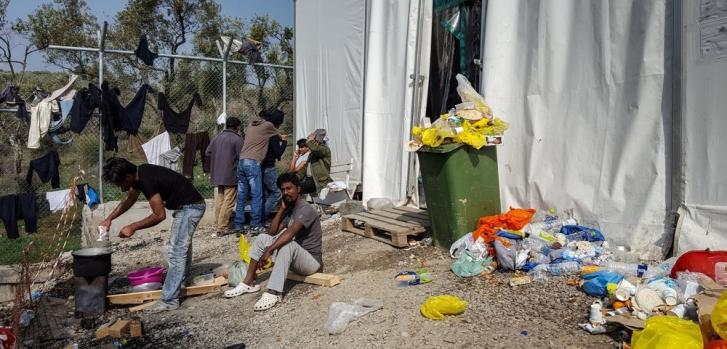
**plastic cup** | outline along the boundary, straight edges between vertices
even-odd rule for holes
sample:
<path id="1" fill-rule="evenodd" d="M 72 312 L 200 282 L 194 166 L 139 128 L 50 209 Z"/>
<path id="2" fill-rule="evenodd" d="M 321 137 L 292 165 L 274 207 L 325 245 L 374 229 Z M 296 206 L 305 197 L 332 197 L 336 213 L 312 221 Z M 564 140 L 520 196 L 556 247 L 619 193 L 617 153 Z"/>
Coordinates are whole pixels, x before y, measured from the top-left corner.
<path id="1" fill-rule="evenodd" d="M 637 288 L 627 280 L 623 279 L 619 284 L 618 288 L 614 293 L 615 297 L 620 301 L 625 301 L 631 298 L 631 296 L 635 294 Z"/>

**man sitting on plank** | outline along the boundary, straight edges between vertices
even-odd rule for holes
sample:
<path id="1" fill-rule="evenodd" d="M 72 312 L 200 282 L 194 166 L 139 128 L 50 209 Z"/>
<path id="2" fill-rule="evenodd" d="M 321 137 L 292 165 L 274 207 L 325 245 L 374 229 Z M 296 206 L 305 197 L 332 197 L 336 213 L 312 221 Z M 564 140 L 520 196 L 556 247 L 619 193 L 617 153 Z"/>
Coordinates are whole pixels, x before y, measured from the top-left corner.
<path id="1" fill-rule="evenodd" d="M 225 292 L 225 296 L 229 298 L 248 293 L 254 293 L 260 291 L 260 286 L 255 284 L 256 271 L 266 264 L 271 257 L 274 263 L 267 287 L 267 291 L 263 293 L 260 299 L 254 306 L 254 310 L 258 311 L 270 309 L 276 304 L 281 301 L 281 297 L 289 270 L 304 276 L 313 274 L 322 269 L 322 233 L 319 213 L 301 197 L 299 179 L 295 174 L 285 173 L 278 177 L 277 183 L 283 194 L 283 199 L 277 212 L 271 223 L 267 234 L 262 234 L 257 237 L 249 253 L 251 260 L 244 280 L 236 287 Z"/>

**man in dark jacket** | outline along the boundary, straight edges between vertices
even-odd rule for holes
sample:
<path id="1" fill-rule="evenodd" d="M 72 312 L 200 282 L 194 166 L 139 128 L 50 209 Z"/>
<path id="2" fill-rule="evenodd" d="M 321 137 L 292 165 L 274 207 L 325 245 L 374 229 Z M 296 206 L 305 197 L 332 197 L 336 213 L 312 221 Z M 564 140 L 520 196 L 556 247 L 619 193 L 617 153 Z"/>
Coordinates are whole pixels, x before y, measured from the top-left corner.
<path id="1" fill-rule="evenodd" d="M 269 137 L 269 143 L 267 152 L 265 158 L 261 164 L 262 171 L 263 195 L 263 210 L 265 218 L 271 217 L 275 212 L 282 195 L 282 194 L 276 183 L 278 175 L 275 165 L 276 161 L 279 161 L 287 146 L 287 141 L 284 135 Z M 273 111 L 264 113 L 263 118 L 271 122 L 278 130 L 284 120 L 284 113 L 278 109 Z"/>
<path id="2" fill-rule="evenodd" d="M 232 117 L 227 119 L 226 124 L 226 129 L 214 137 L 207 149 L 205 154 L 211 165 L 211 170 L 210 177 L 213 184 L 217 187 L 217 191 L 215 199 L 215 219 L 217 228 L 222 231 L 227 230 L 233 211 L 237 197 L 237 167 L 239 154 L 243 144 L 243 138 L 239 135 L 239 131 L 241 123 L 239 119 Z"/>

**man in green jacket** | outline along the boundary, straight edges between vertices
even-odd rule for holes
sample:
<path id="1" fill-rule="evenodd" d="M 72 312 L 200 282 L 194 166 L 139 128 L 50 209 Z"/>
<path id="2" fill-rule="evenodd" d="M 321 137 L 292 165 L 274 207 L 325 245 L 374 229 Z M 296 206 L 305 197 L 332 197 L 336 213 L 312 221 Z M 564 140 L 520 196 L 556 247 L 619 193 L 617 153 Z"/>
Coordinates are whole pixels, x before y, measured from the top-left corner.
<path id="1" fill-rule="evenodd" d="M 315 185 L 315 192 L 318 193 L 329 183 L 334 182 L 330 176 L 331 160 L 331 151 L 327 144 L 326 129 L 317 129 L 307 137 L 307 145 L 311 153 L 308 160 L 308 166 Z"/>

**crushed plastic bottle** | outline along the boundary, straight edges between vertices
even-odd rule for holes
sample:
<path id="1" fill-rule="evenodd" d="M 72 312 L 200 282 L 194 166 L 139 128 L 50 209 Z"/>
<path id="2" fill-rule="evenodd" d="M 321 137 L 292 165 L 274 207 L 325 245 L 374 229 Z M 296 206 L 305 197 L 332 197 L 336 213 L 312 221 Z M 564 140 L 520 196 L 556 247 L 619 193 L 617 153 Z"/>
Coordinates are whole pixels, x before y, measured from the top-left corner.
<path id="1" fill-rule="evenodd" d="M 570 261 L 556 264 L 552 264 L 548 265 L 548 274 L 555 276 L 559 276 L 574 275 L 580 273 L 581 268 L 579 262 Z"/>
<path id="2" fill-rule="evenodd" d="M 548 264 L 540 264 L 531 269 L 528 273 L 528 275 L 533 282 L 545 281 L 548 277 Z"/>

